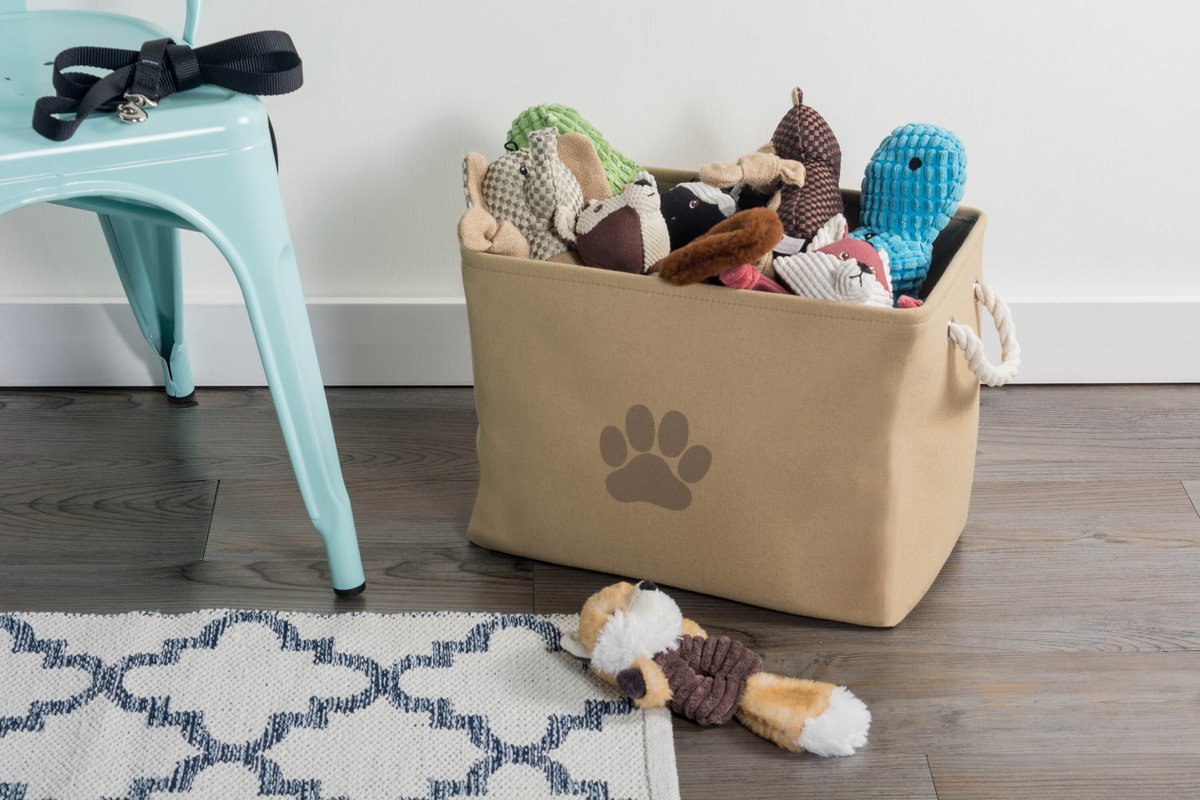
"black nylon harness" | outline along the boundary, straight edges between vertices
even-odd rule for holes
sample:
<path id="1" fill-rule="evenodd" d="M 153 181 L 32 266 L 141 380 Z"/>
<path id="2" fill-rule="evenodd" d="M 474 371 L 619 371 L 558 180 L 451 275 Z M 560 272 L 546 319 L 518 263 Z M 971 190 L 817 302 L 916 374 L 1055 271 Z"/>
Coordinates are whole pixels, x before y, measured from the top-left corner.
<path id="1" fill-rule="evenodd" d="M 58 96 L 42 97 L 35 102 L 32 126 L 40 135 L 57 142 L 69 139 L 88 116 L 95 112 L 116 112 L 124 122 L 143 122 L 149 117 L 145 109 L 154 107 L 163 97 L 210 83 L 236 92 L 259 95 L 278 95 L 298 90 L 303 83 L 302 62 L 289 35 L 280 31 L 259 31 L 196 48 L 167 39 L 146 41 L 139 51 L 87 46 L 70 48 L 59 53 L 53 63 L 53 84 Z M 102 77 L 70 69 L 83 66 L 112 71 Z M 61 119 L 57 115 L 74 114 L 73 118 Z"/>

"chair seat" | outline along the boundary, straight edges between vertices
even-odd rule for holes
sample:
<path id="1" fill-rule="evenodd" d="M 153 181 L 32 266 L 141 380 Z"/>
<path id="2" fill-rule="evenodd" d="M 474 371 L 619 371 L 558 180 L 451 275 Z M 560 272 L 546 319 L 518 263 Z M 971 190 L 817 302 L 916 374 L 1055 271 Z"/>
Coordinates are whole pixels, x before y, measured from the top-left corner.
<path id="1" fill-rule="evenodd" d="M 0 179 L 16 179 L 46 173 L 39 165 L 39 157 L 53 157 L 55 171 L 105 169 L 127 163 L 166 160 L 198 154 L 241 149 L 259 144 L 267 135 L 265 110 L 258 98 L 207 85 L 165 98 L 144 123 L 129 124 L 119 121 L 114 114 L 92 114 L 67 142 L 53 142 L 37 134 L 30 125 L 36 98 L 53 93 L 50 64 L 58 53 L 70 47 L 88 45 L 138 49 L 144 41 L 172 35 L 145 21 L 113 14 L 78 11 L 43 11 L 0 15 Z"/>

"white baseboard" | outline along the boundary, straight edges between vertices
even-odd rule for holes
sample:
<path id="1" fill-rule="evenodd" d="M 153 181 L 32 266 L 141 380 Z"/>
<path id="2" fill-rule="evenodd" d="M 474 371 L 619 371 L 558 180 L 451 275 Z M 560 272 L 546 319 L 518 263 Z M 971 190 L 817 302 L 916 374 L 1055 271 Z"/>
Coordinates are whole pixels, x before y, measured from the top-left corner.
<path id="1" fill-rule="evenodd" d="M 313 301 L 307 305 L 323 377 L 327 385 L 471 385 L 472 377 L 466 310 L 461 298 Z M 161 386 L 162 371 L 123 298 L 85 301 L 0 301 L 0 386 Z M 266 383 L 246 309 L 235 303 L 188 304 L 184 310 L 187 345 L 196 383 L 201 386 L 258 386 Z"/>
<path id="2" fill-rule="evenodd" d="M 1027 298 L 1010 301 L 1024 354 L 1020 383 L 1119 383 L 1200 382 L 1200 298 L 1111 300 L 1101 299 Z M 314 301 L 308 305 L 323 374 L 327 385 L 470 385 L 472 378 L 465 305 L 460 297 L 403 299 Z M 124 300 L 0 300 L 0 386 L 149 386 L 161 384 L 161 373 Z M 204 386 L 246 386 L 266 384 L 244 307 L 237 303 L 190 304 L 186 309 L 187 340 L 197 384 Z M 995 357 L 995 333 L 985 336 Z"/>
<path id="3" fill-rule="evenodd" d="M 1023 353 L 1018 382 L 1030 384 L 1063 383 L 1200 383 L 1200 297 L 1079 298 L 1050 297 L 1046 298 L 1014 298 L 1009 301 Z M 1000 351 L 994 329 L 983 336 L 993 360 Z M 984 327 L 991 325 L 984 311 Z"/>

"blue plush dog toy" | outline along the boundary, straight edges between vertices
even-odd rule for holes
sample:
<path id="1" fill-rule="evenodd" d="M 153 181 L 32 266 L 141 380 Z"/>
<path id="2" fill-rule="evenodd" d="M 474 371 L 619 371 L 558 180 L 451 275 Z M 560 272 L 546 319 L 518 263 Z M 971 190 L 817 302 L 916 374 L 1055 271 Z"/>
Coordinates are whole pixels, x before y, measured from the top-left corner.
<path id="1" fill-rule="evenodd" d="M 888 253 L 894 295 L 917 294 L 930 268 L 933 241 L 957 210 L 965 185 L 967 160 L 964 145 L 954 133 L 938 126 L 913 123 L 896 128 L 878 147 L 867 166 L 862 186 L 861 227 L 852 232 L 851 237 L 869 241 L 875 248 Z"/>

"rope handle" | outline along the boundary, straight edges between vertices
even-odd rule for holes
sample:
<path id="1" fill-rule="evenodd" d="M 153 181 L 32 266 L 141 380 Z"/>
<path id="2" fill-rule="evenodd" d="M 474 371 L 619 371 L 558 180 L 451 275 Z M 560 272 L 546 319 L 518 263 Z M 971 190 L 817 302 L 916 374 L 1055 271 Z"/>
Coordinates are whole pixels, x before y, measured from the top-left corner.
<path id="1" fill-rule="evenodd" d="M 1009 307 L 987 284 L 977 281 L 974 286 L 975 300 L 985 307 L 991 315 L 1000 339 L 1002 356 L 1000 365 L 994 365 L 987 358 L 982 341 L 972 328 L 951 319 L 948 324 L 948 335 L 950 340 L 963 350 L 970 367 L 981 382 L 991 387 L 1003 386 L 1015 378 L 1021 363 L 1021 349 L 1016 337 L 1014 324 Z"/>

